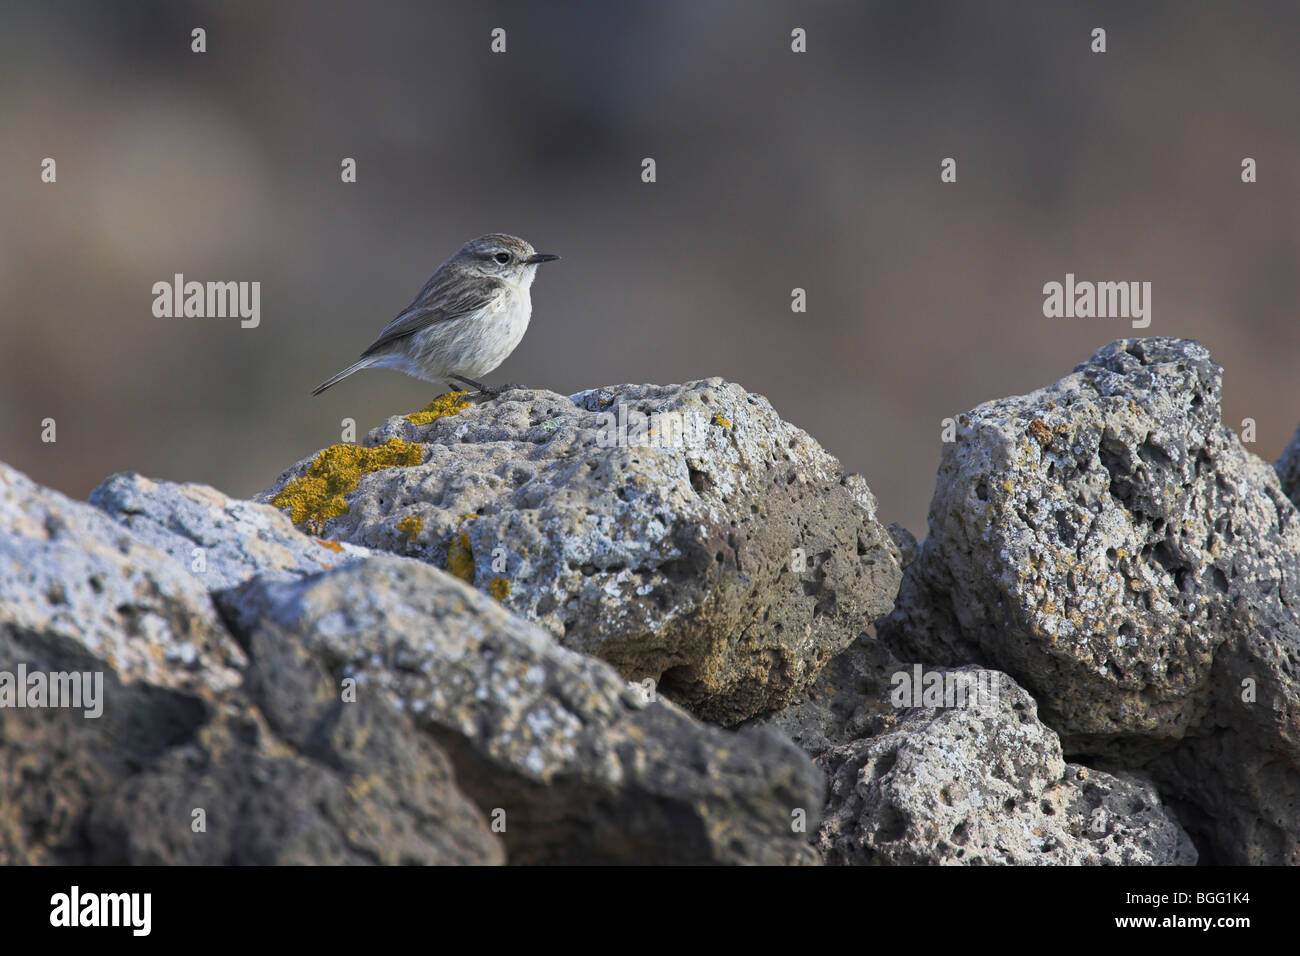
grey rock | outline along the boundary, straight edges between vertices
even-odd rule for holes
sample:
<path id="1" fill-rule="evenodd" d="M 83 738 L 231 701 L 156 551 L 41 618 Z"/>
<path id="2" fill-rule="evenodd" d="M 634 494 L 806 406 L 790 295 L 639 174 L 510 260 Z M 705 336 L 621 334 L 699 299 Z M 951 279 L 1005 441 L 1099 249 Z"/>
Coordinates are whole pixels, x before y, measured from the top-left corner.
<path id="1" fill-rule="evenodd" d="M 655 679 L 661 691 L 701 716 L 726 725 L 785 706 L 809 686 L 826 662 L 891 606 L 901 575 L 897 545 L 877 519 L 875 499 L 860 476 L 844 474 L 838 462 L 804 432 L 781 420 L 766 400 L 716 378 L 681 386 L 621 386 L 584 392 L 569 398 L 543 391 L 517 390 L 423 425 L 393 417 L 364 438 L 370 448 L 397 438 L 423 448 L 421 464 L 371 472 L 346 496 L 347 512 L 323 522 L 322 535 L 416 558 L 456 573 L 499 598 L 509 610 L 542 626 L 570 649 L 602 657 L 630 680 Z M 647 416 L 652 444 L 618 444 L 619 416 L 636 439 L 636 415 Z M 268 501 L 309 471 L 311 458 L 289 469 L 259 500 Z"/>
<path id="2" fill-rule="evenodd" d="M 788 736 L 814 759 L 819 759 L 830 750 L 864 738 L 876 736 L 894 727 L 903 712 L 890 702 L 893 676 L 908 667 L 897 659 L 884 643 L 863 635 L 828 664 L 804 699 L 774 714 L 752 719 L 744 726 L 771 726 Z"/>
<path id="3" fill-rule="evenodd" d="M 1300 507 L 1300 428 L 1297 429 L 1275 467 L 1283 491 L 1292 502 Z"/>
<path id="4" fill-rule="evenodd" d="M 294 581 L 259 579 L 220 596 L 229 618 L 256 650 L 259 640 L 301 642 L 336 675 L 355 679 L 362 697 L 384 696 L 430 734 L 453 759 L 459 783 L 486 812 L 505 821 L 504 839 L 511 863 L 808 863 L 818 859 L 792 822 L 802 810 L 811 831 L 822 803 L 822 775 L 792 743 L 772 730 L 727 731 L 700 724 L 668 701 L 629 683 L 603 662 L 566 650 L 539 628 L 507 613 L 500 605 L 448 574 L 418 562 L 380 556 L 356 566 Z"/>
<path id="5" fill-rule="evenodd" d="M 78 672 L 102 683 L 94 708 L 0 706 L 0 864 L 215 863 L 501 862 L 505 853 L 475 806 L 455 788 L 448 762 L 436 745 L 382 700 L 343 706 L 337 689 L 298 644 L 258 640 L 250 657 L 228 632 L 205 585 L 186 568 L 96 508 L 64 497 L 0 464 L 0 669 L 8 676 Z M 195 808 L 206 811 L 206 832 L 191 829 Z M 147 524 L 139 529 L 163 547 L 168 540 Z"/>
<path id="6" fill-rule="evenodd" d="M 1066 753 L 1090 755 L 1150 773 L 1216 862 L 1300 863 L 1300 625 L 1300 523 L 1272 468 L 1244 449 L 1220 418 L 1221 371 L 1201 345 L 1185 340 L 1155 338 L 1113 342 L 1056 384 L 1027 395 L 987 403 L 958 418 L 957 441 L 945 446 L 922 553 L 907 571 L 896 612 L 877 629 L 900 657 L 943 664 L 982 663 L 1005 670 L 1034 695 L 1047 723 L 1062 734 Z"/>
<path id="7" fill-rule="evenodd" d="M 105 707 L 97 720 L 68 709 L 0 709 L 0 864 L 102 865 L 423 863 L 428 864 L 501 863 L 505 852 L 476 807 L 455 787 L 449 763 L 437 746 L 381 700 L 342 704 L 337 687 L 304 651 L 290 642 L 258 641 L 243 686 L 201 696 L 144 681 L 123 684 L 112 669 L 71 642 L 0 631 L 0 660 L 23 660 L 31 671 L 99 670 L 104 676 Z M 203 828 L 195 832 L 195 811 L 202 811 Z"/>
<path id="8" fill-rule="evenodd" d="M 971 667 L 949 670 L 899 662 L 882 642 L 863 636 L 825 667 L 808 700 L 754 722 L 784 730 L 812 756 L 828 777 L 828 799 L 818 843 L 831 864 L 895 863 L 958 864 L 1123 863 L 1137 865 L 1189 864 L 1197 858 L 1189 838 L 1146 779 L 1064 764 L 1058 736 L 1035 718 L 1032 699 L 1005 674 Z M 976 695 L 967 700 L 956 687 L 961 678 Z M 1002 693 L 998 701 L 977 697 L 980 690 Z M 896 770 L 898 754 L 906 755 L 908 768 Z M 920 701 L 910 695 L 914 687 L 922 691 Z"/>
<path id="9" fill-rule="evenodd" d="M 891 730 L 826 751 L 820 761 L 831 777 L 827 814 L 817 839 L 828 864 L 1055 865 L 1117 864 L 1130 865 L 1189 865 L 1197 861 L 1194 846 L 1148 780 L 1129 774 L 1118 776 L 1065 763 L 1057 736 L 1038 720 L 1033 698 L 1002 674 L 996 698 L 962 707 L 908 709 Z"/>
<path id="10" fill-rule="evenodd" d="M 231 498 L 206 485 L 155 481 L 133 473 L 119 473 L 106 480 L 90 494 L 89 502 L 132 531 L 135 537 L 174 559 L 209 590 L 220 590 L 238 585 L 256 575 L 276 571 L 289 575 L 302 575 L 345 566 L 370 555 L 369 550 L 345 543 L 324 542 L 298 531 L 284 513 L 268 505 Z"/>
<path id="11" fill-rule="evenodd" d="M 223 627 L 207 590 L 181 567 L 94 508 L 37 485 L 21 473 L 0 462 L 0 633 L 31 639 L 71 641 L 112 668 L 125 681 L 146 681 L 159 687 L 220 690 L 238 684 L 246 656 Z"/>
<path id="12" fill-rule="evenodd" d="M 505 862 L 504 845 L 491 833 L 484 814 L 457 787 L 449 760 L 439 747 L 380 697 L 341 703 L 338 684 L 298 642 L 260 634 L 253 641 L 244 695 L 232 695 L 206 714 L 207 720 L 94 803 L 87 828 L 93 858 L 96 863 L 215 865 L 491 865 Z M 204 810 L 206 831 L 196 835 L 191 828 L 195 808 Z"/>
<path id="13" fill-rule="evenodd" d="M 890 523 L 887 527 L 888 532 L 898 548 L 900 555 L 900 564 L 905 569 L 913 563 L 919 555 L 919 545 L 915 537 L 907 528 L 897 523 Z"/>

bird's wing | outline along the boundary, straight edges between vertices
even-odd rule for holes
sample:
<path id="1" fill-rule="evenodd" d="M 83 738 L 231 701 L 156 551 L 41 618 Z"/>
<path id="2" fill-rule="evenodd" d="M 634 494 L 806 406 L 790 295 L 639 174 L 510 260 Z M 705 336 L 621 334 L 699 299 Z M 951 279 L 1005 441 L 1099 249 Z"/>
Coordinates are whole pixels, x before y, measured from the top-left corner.
<path id="1" fill-rule="evenodd" d="M 435 323 L 478 312 L 501 292 L 501 284 L 493 277 L 459 277 L 450 283 L 439 282 L 440 276 L 436 272 L 409 307 L 392 320 L 375 341 L 362 353 L 362 357 L 370 356 L 396 341 L 411 335 Z"/>

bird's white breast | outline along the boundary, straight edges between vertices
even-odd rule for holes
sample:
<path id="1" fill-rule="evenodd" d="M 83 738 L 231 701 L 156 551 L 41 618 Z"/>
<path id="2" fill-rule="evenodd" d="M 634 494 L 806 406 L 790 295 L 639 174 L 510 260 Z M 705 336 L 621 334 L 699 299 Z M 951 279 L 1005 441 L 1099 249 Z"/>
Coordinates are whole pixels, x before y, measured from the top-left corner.
<path id="1" fill-rule="evenodd" d="M 524 276 L 520 283 L 504 283 L 500 294 L 478 312 L 433 324 L 416 335 L 412 354 L 402 356 L 403 367 L 408 373 L 435 382 L 453 374 L 473 378 L 485 375 L 500 366 L 519 344 L 527 330 L 531 315 L 530 276 Z"/>

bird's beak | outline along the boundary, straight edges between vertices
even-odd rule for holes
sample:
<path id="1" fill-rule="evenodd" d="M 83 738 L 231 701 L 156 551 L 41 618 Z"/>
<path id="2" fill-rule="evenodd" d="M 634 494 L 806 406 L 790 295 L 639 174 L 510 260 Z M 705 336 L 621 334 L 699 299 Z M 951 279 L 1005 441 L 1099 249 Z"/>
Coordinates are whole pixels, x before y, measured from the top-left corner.
<path id="1" fill-rule="evenodd" d="M 559 255 L 537 253 L 523 260 L 525 264 L 534 264 L 561 259 Z"/>

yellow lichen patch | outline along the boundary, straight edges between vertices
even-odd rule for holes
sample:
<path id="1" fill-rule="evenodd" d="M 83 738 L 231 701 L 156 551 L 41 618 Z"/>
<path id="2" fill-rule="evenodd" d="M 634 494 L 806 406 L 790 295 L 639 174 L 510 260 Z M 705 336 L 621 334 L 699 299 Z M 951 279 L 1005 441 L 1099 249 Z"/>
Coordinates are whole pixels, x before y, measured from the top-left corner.
<path id="1" fill-rule="evenodd" d="M 460 530 L 453 538 L 448 549 L 447 570 L 454 575 L 471 584 L 475 577 L 475 563 L 468 533 Z"/>
<path id="2" fill-rule="evenodd" d="M 398 530 L 406 535 L 408 543 L 414 543 L 421 532 L 423 528 L 423 518 L 420 516 L 410 516 L 401 520 L 397 525 Z"/>
<path id="3" fill-rule="evenodd" d="M 336 552 L 342 553 L 344 549 L 338 542 L 320 538 L 315 538 L 317 543 L 322 546 Z"/>
<path id="4" fill-rule="evenodd" d="M 510 583 L 506 578 L 498 576 L 492 579 L 488 586 L 488 590 L 492 597 L 498 601 L 503 601 L 510 595 Z"/>
<path id="5" fill-rule="evenodd" d="M 711 424 L 719 426 L 728 429 L 732 427 L 731 421 L 719 413 L 715 413 L 711 420 Z"/>
<path id="6" fill-rule="evenodd" d="M 464 391 L 449 391 L 430 402 L 422 411 L 406 415 L 407 421 L 417 425 L 426 425 L 440 418 L 454 415 L 470 406 L 470 402 L 465 397 L 468 393 Z"/>
<path id="7" fill-rule="evenodd" d="M 472 585 L 475 579 L 475 563 L 470 538 L 468 532 L 463 530 L 458 530 L 449 545 L 446 570 Z M 463 516 L 458 527 L 468 520 L 478 517 L 477 512 Z"/>
<path id="8" fill-rule="evenodd" d="M 343 496 L 355 489 L 362 475 L 392 467 L 417 465 L 422 461 L 423 451 L 420 446 L 394 437 L 382 446 L 370 448 L 349 444 L 336 444 L 322 451 L 313 461 L 304 475 L 290 482 L 270 501 L 275 507 L 290 509 L 293 524 L 313 522 L 318 524 L 348 512 L 348 506 Z"/>

